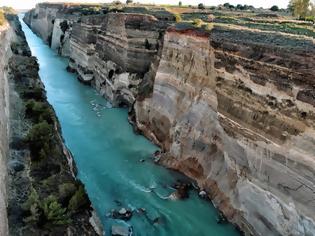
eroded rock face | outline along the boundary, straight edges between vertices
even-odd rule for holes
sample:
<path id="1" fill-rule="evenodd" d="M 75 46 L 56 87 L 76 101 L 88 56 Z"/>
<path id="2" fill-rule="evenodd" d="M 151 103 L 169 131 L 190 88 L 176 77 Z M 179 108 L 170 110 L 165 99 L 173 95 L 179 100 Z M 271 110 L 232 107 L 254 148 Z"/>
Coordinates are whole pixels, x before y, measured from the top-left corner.
<path id="1" fill-rule="evenodd" d="M 10 45 L 13 38 L 14 34 L 12 30 L 8 24 L 0 26 L 0 84 L 0 95 L 1 93 L 0 102 L 0 235 L 8 235 L 8 231 L 7 208 L 7 170 L 6 165 L 8 153 L 9 121 L 9 86 L 8 82 L 7 67 L 8 59 L 11 54 Z"/>
<path id="2" fill-rule="evenodd" d="M 39 4 L 25 15 L 24 20 L 32 29 L 36 33 L 42 37 L 54 50 L 58 51 L 61 55 L 70 57 L 69 62 L 68 70 L 78 74 L 78 79 L 83 82 L 93 86 L 115 106 L 131 106 L 135 101 L 136 97 L 140 94 L 147 93 L 144 89 L 148 84 L 152 84 L 152 77 L 149 70 L 158 53 L 164 32 L 169 23 L 168 18 L 157 18 L 151 15 L 132 13 L 110 13 L 98 15 L 82 15 L 79 10 L 63 4 L 44 4 Z"/>
<path id="3" fill-rule="evenodd" d="M 216 27 L 209 36 L 192 30 L 177 30 L 171 27 L 165 35 L 162 56 L 155 77 L 153 95 L 135 104 L 136 122 L 144 134 L 164 148 L 165 154 L 161 161 L 165 165 L 181 171 L 197 180 L 200 186 L 208 191 L 216 204 L 230 220 L 241 226 L 245 231 L 258 235 L 312 235 L 315 231 L 315 221 L 314 217 L 315 207 L 315 156 L 314 108 L 311 95 L 314 91 L 314 71 L 315 65 L 314 56 L 315 47 L 314 40 L 289 36 L 272 35 L 242 30 L 235 31 Z"/>
<path id="4" fill-rule="evenodd" d="M 95 17 L 88 16 L 82 17 L 81 22 L 74 25 L 70 42 L 70 60 L 69 67 L 78 72 L 80 80 L 91 83 L 103 95 L 112 102 L 114 106 L 125 105 L 130 106 L 134 101 L 139 92 L 140 85 L 146 78 L 145 74 L 149 71 L 150 66 L 156 55 L 159 48 L 159 40 L 166 25 L 158 21 L 155 17 L 146 15 L 138 14 L 108 13 L 108 14 Z"/>

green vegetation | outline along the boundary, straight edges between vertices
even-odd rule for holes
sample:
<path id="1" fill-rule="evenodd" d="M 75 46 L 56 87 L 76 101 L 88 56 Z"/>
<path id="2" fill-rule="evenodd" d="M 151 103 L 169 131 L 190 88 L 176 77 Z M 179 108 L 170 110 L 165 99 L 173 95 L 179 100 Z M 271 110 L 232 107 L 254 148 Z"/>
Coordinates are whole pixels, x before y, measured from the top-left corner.
<path id="1" fill-rule="evenodd" d="M 306 18 L 313 17 L 315 16 L 315 7 L 313 3 L 309 0 L 290 0 L 289 6 L 288 7 L 294 16 L 300 19 L 305 20 Z"/>
<path id="2" fill-rule="evenodd" d="M 199 3 L 198 5 L 198 9 L 200 9 L 204 10 L 205 9 L 205 5 L 203 3 Z"/>
<path id="3" fill-rule="evenodd" d="M 200 19 L 194 19 L 193 21 L 193 25 L 197 27 L 201 27 L 203 23 L 204 22 Z"/>
<path id="4" fill-rule="evenodd" d="M 71 223 L 71 220 L 66 208 L 63 208 L 61 204 L 57 200 L 56 196 L 51 195 L 41 201 L 36 190 L 32 188 L 27 200 L 22 206 L 23 210 L 25 211 L 27 216 L 23 219 L 27 223 L 32 223 L 39 224 L 43 225 L 47 223 L 51 223 L 57 225 L 63 225 Z"/>
<path id="5" fill-rule="evenodd" d="M 43 121 L 39 123 L 32 126 L 32 127 L 27 135 L 26 140 L 28 142 L 30 149 L 32 160 L 34 161 L 46 159 L 49 154 L 51 153 L 53 137 L 54 136 L 53 129 L 52 125 L 47 123 L 47 121 Z"/>
<path id="6" fill-rule="evenodd" d="M 276 5 L 273 6 L 269 9 L 272 11 L 279 11 L 279 7 Z"/>
<path id="7" fill-rule="evenodd" d="M 62 204 L 68 204 L 71 198 L 75 193 L 77 189 L 76 188 L 75 184 L 68 182 L 69 183 L 64 183 L 58 186 L 58 195 L 60 200 Z"/>
<path id="8" fill-rule="evenodd" d="M 175 20 L 177 24 L 178 23 L 182 21 L 182 19 L 181 15 L 177 13 L 178 14 L 173 15 L 175 16 Z"/>
<path id="9" fill-rule="evenodd" d="M 220 16 L 216 17 L 215 22 L 218 23 L 237 25 L 247 27 L 253 29 L 258 29 L 264 31 L 270 31 L 288 33 L 298 35 L 303 35 L 315 38 L 315 29 L 311 24 L 307 25 L 306 23 L 302 24 L 288 21 L 278 21 L 274 22 L 270 21 L 256 21 L 252 19 L 244 18 L 239 18 L 224 16 Z"/>
<path id="10" fill-rule="evenodd" d="M 3 6 L 5 7 L 0 7 L 0 26 L 4 24 L 6 21 L 5 13 L 6 14 L 15 14 L 15 13 L 14 9 L 10 7 L 7 7 Z"/>
<path id="11" fill-rule="evenodd" d="M 88 206 L 90 204 L 86 194 L 83 186 L 81 184 L 78 189 L 72 197 L 69 202 L 68 208 L 71 212 L 75 212 L 79 210 L 79 209 L 85 207 L 83 206 Z"/>
<path id="12" fill-rule="evenodd" d="M 45 221 L 50 222 L 56 225 L 62 225 L 71 223 L 71 221 L 69 217 L 69 214 L 66 213 L 67 209 L 62 207 L 62 205 L 57 201 L 56 197 L 51 195 L 45 199 L 44 200 L 40 206 L 43 211 L 44 217 L 45 217 Z"/>
<path id="13" fill-rule="evenodd" d="M 25 111 L 26 117 L 32 119 L 32 120 L 34 123 L 38 123 L 44 121 L 45 121 L 49 124 L 53 124 L 54 120 L 54 116 L 53 112 L 51 108 L 47 103 L 41 102 L 36 101 L 32 99 L 31 99 L 27 101 L 25 105 L 26 109 Z"/>
<path id="14" fill-rule="evenodd" d="M 60 23 L 60 27 L 64 34 L 66 32 L 69 27 L 67 21 L 65 20 Z"/>
<path id="15" fill-rule="evenodd" d="M 4 14 L 4 13 L 0 8 L 0 25 L 3 25 L 6 21 Z"/>

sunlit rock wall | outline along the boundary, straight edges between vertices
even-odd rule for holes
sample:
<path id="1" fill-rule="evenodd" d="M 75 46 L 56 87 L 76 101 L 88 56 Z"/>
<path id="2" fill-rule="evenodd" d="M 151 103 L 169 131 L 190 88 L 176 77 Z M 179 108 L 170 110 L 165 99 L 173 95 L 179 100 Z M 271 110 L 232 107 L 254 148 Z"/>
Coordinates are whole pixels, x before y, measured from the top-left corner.
<path id="1" fill-rule="evenodd" d="M 315 144 L 314 88 L 315 82 L 314 74 L 315 62 L 314 58 L 315 46 L 314 41 L 303 37 L 285 36 L 267 33 L 236 30 L 218 27 L 213 29 L 209 35 L 195 30 L 178 30 L 170 27 L 164 38 L 164 45 L 161 58 L 155 77 L 153 94 L 146 99 L 137 101 L 135 105 L 136 119 L 137 124 L 144 134 L 162 146 L 165 152 L 160 161 L 167 166 L 181 171 L 197 180 L 200 186 L 208 191 L 215 204 L 221 209 L 230 220 L 237 223 L 244 231 L 259 235 L 313 235 L 315 231 Z"/>
<path id="2" fill-rule="evenodd" d="M 9 87 L 7 73 L 8 66 L 7 68 L 8 59 L 11 55 L 11 51 L 10 46 L 13 34 L 9 25 L 0 26 L 0 84 L 0 148 L 0 235 L 8 235 L 8 231 L 7 210 L 6 211 L 7 203 L 7 196 L 6 192 L 7 182 L 7 170 L 6 166 L 9 146 L 8 144 L 9 130 Z"/>

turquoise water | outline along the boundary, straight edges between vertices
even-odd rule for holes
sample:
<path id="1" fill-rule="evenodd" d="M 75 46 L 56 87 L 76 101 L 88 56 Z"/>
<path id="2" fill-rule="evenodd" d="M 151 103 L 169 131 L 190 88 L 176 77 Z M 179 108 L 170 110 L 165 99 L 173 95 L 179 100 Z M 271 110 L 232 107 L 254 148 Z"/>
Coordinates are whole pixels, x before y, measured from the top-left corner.
<path id="1" fill-rule="evenodd" d="M 40 76 L 46 88 L 48 100 L 55 110 L 60 122 L 65 142 L 73 154 L 78 170 L 78 176 L 85 185 L 92 203 L 99 215 L 106 229 L 106 234 L 110 235 L 109 231 L 111 224 L 126 224 L 125 222 L 110 219 L 105 216 L 112 209 L 119 209 L 118 200 L 123 207 L 136 208 L 146 208 L 148 218 L 136 213 L 127 224 L 133 225 L 134 235 L 150 236 L 159 235 L 182 236 L 228 236 L 239 235 L 230 224 L 220 225 L 216 222 L 217 212 L 213 206 L 208 202 L 199 198 L 196 192 L 191 193 L 189 199 L 177 201 L 161 199 L 173 191 L 169 186 L 182 176 L 152 163 L 151 158 L 153 152 L 157 150 L 157 147 L 141 136 L 135 134 L 127 120 L 127 110 L 120 108 L 111 108 L 104 98 L 98 95 L 95 90 L 78 82 L 75 76 L 66 71 L 67 61 L 59 56 L 54 52 L 22 22 L 22 26 L 33 55 L 37 57 L 40 67 Z M 161 223 L 153 225 L 149 221 L 157 217 L 161 217 Z M 144 158 L 146 162 L 139 162 Z"/>

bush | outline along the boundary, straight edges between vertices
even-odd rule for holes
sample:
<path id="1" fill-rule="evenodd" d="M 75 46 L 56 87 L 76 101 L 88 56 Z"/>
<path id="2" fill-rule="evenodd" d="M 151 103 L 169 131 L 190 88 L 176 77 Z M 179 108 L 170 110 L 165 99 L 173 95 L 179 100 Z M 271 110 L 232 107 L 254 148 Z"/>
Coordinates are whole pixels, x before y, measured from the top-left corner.
<path id="1" fill-rule="evenodd" d="M 211 23 L 207 23 L 209 24 L 206 24 L 205 28 L 207 31 L 211 31 L 213 29 L 214 25 Z"/>
<path id="2" fill-rule="evenodd" d="M 59 185 L 58 189 L 59 197 L 60 202 L 64 205 L 68 205 L 69 201 L 74 194 L 75 194 L 76 190 L 76 186 L 72 183 L 65 183 L 60 185 Z"/>
<path id="3" fill-rule="evenodd" d="M 44 159 L 48 156 L 50 152 L 52 139 L 53 135 L 53 130 L 52 125 L 48 124 L 47 121 L 43 121 L 37 124 L 36 124 L 32 127 L 27 135 L 26 140 L 28 142 L 30 149 L 32 160 L 40 160 Z"/>
<path id="4" fill-rule="evenodd" d="M 182 18 L 180 14 L 175 14 L 175 21 L 178 23 L 182 21 Z"/>
<path id="5" fill-rule="evenodd" d="M 41 207 L 43 211 L 45 219 L 48 222 L 50 222 L 56 225 L 60 225 L 69 224 L 71 221 L 69 217 L 69 214 L 66 213 L 66 209 L 62 207 L 60 203 L 59 204 L 55 196 L 50 196 L 46 198 L 41 205 Z"/>
<path id="6" fill-rule="evenodd" d="M 276 5 L 273 6 L 269 9 L 272 11 L 279 11 L 279 7 Z"/>
<path id="7" fill-rule="evenodd" d="M 72 197 L 69 202 L 68 208 L 71 212 L 75 212 L 79 210 L 79 209 L 83 207 L 91 205 L 88 199 L 83 186 L 81 184 L 78 189 Z"/>
<path id="8" fill-rule="evenodd" d="M 198 5 L 198 9 L 200 9 L 204 10 L 205 8 L 204 4 L 203 3 L 199 3 Z"/>
<path id="9" fill-rule="evenodd" d="M 66 211 L 57 200 L 55 196 L 50 196 L 46 198 L 41 202 L 37 193 L 34 187 L 31 191 L 27 200 L 22 206 L 22 209 L 28 213 L 28 217 L 24 218 L 24 222 L 29 223 L 35 223 L 40 224 L 51 223 L 57 225 L 69 224 L 71 221 L 69 215 Z"/>
<path id="10" fill-rule="evenodd" d="M 25 113 L 27 118 L 30 118 L 34 121 L 32 122 L 38 123 L 44 121 L 45 121 L 49 124 L 53 124 L 54 120 L 54 115 L 52 110 L 47 104 L 42 102 L 38 102 L 32 99 L 27 101 L 25 106 L 26 108 Z"/>
<path id="11" fill-rule="evenodd" d="M 37 193 L 33 187 L 27 199 L 22 205 L 22 208 L 23 210 L 28 212 L 29 214 L 25 219 L 24 217 L 24 222 L 29 223 L 34 222 L 32 223 L 38 222 L 40 217 L 39 206 L 39 198 Z"/>
<path id="12" fill-rule="evenodd" d="M 66 20 L 65 20 L 60 23 L 60 27 L 63 33 L 65 33 L 69 27 L 69 26 Z"/>
<path id="13" fill-rule="evenodd" d="M 24 91 L 22 93 L 23 98 L 29 99 L 42 100 L 46 97 L 45 96 L 41 88 L 39 87 L 38 87 L 31 89 L 27 89 Z"/>
<path id="14" fill-rule="evenodd" d="M 201 27 L 201 26 L 203 22 L 201 19 L 194 19 L 193 21 L 193 25 L 195 25 L 197 27 Z"/>
<path id="15" fill-rule="evenodd" d="M 6 21 L 3 11 L 0 9 L 0 25 L 3 25 Z"/>
<path id="16" fill-rule="evenodd" d="M 305 16 L 305 21 L 308 21 L 315 22 L 315 16 L 307 16 L 306 18 Z"/>

